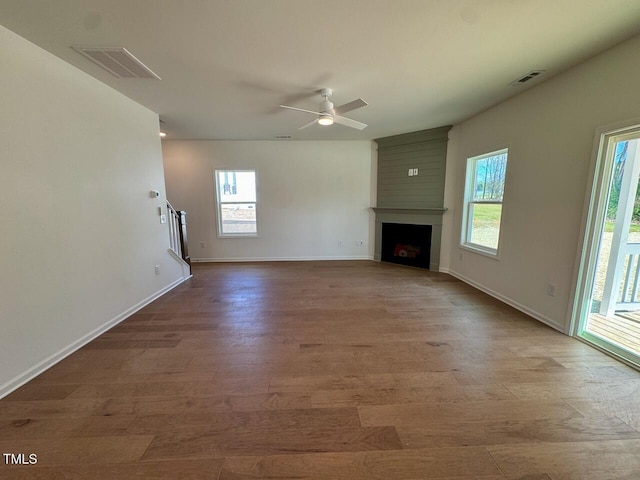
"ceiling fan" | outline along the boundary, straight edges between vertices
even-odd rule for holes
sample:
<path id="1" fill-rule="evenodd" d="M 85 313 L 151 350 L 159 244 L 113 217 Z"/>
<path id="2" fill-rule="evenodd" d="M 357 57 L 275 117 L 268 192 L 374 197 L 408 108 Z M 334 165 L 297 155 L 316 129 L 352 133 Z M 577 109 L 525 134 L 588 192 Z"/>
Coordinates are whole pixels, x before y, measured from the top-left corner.
<path id="1" fill-rule="evenodd" d="M 312 114 L 318 116 L 314 120 L 297 128 L 303 129 L 308 127 L 317 123 L 326 126 L 335 123 L 360 130 L 362 130 L 367 127 L 367 124 L 351 119 L 342 116 L 342 114 L 368 105 L 364 100 L 360 98 L 335 108 L 333 104 L 330 100 L 332 94 L 332 90 L 328 88 L 324 88 L 319 91 L 322 100 L 319 106 L 318 112 L 285 105 L 279 105 L 283 108 Z"/>

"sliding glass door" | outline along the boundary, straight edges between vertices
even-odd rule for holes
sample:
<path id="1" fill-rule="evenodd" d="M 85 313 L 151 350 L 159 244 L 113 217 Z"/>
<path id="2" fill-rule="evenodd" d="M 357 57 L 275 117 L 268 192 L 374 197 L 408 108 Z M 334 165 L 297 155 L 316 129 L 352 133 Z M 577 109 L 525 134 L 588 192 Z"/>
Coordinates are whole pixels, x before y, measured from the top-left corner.
<path id="1" fill-rule="evenodd" d="M 580 272 L 574 318 L 577 327 L 575 333 L 580 337 L 636 365 L 640 365 L 640 132 L 640 125 L 602 133 L 595 163 L 595 171 Z"/>

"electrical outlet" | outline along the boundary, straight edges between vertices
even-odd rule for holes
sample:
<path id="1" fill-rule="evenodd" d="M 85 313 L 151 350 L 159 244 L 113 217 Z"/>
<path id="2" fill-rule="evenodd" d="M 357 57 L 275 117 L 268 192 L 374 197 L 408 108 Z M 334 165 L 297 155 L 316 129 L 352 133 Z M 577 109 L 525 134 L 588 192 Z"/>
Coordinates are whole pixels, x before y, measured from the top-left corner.
<path id="1" fill-rule="evenodd" d="M 206 245 L 204 241 L 201 241 L 200 244 L 200 248 L 204 248 L 202 249 L 206 248 Z"/>
<path id="2" fill-rule="evenodd" d="M 160 274 L 160 265 L 155 265 L 155 274 L 158 275 Z"/>
<path id="3" fill-rule="evenodd" d="M 547 295 L 554 297 L 556 296 L 556 285 L 551 283 L 548 283 L 547 290 Z"/>
<path id="4" fill-rule="evenodd" d="M 414 176 L 418 176 L 418 168 L 414 168 L 413 170 L 413 174 Z"/>

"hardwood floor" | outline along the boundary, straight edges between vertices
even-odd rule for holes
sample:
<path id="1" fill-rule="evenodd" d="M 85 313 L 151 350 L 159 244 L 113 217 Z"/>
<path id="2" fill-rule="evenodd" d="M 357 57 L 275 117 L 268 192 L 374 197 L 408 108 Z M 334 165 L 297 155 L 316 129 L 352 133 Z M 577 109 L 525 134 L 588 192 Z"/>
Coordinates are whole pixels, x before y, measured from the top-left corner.
<path id="1" fill-rule="evenodd" d="M 176 288 L 7 397 L 0 401 L 0 451 L 37 455 L 37 465 L 0 466 L 1 479 L 270 479 L 357 480 L 371 479 L 510 480 L 640 480 L 640 374 L 580 342 L 555 331 L 447 275 L 366 261 L 194 265 L 194 278 Z"/>

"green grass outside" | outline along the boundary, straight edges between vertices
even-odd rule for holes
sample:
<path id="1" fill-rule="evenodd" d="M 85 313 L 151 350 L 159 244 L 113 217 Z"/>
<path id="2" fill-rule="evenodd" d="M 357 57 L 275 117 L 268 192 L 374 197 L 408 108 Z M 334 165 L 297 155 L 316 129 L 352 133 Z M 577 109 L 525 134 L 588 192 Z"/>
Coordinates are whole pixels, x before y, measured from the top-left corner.
<path id="1" fill-rule="evenodd" d="M 501 214 L 501 205 L 489 204 L 476 204 L 474 207 L 474 223 L 479 224 L 494 225 L 499 223 Z M 614 221 L 608 219 L 605 223 L 604 232 L 613 232 L 614 226 Z M 640 232 L 640 223 L 632 223 L 630 227 L 630 233 L 636 233 Z"/>
<path id="2" fill-rule="evenodd" d="M 485 224 L 498 224 L 500 220 L 501 210 L 501 205 L 489 204 L 476 204 L 474 207 L 474 223 Z M 605 223 L 604 232 L 613 232 L 614 226 L 614 221 L 608 219 Z M 640 232 L 640 223 L 632 223 L 630 227 L 630 232 L 635 233 Z"/>
<path id="3" fill-rule="evenodd" d="M 502 205 L 496 204 L 475 204 L 473 211 L 474 213 L 473 218 L 474 224 L 480 224 L 495 225 L 499 224 L 500 220 Z"/>
<path id="4" fill-rule="evenodd" d="M 607 232 L 613 232 L 614 228 L 614 221 L 606 220 L 605 225 L 604 231 Z M 640 232 L 640 224 L 638 223 L 632 223 L 630 226 L 630 230 L 628 230 L 632 233 L 635 233 Z"/>

